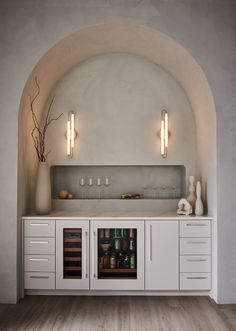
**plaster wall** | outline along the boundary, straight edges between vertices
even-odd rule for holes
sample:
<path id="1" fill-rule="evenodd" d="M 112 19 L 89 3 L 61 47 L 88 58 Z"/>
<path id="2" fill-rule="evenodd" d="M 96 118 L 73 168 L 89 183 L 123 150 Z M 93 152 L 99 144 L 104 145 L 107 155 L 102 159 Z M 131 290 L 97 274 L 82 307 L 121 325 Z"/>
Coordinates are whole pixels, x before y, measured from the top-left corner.
<path id="1" fill-rule="evenodd" d="M 235 88 L 236 74 L 235 11 L 236 5 L 234 0 L 195 1 L 191 0 L 176 1 L 168 0 L 140 1 L 136 0 L 116 1 L 97 0 L 83 1 L 64 0 L 30 1 L 25 0 L 19 1 L 9 0 L 0 2 L 0 35 L 1 41 L 0 60 L 0 128 L 1 132 L 0 149 L 1 160 L 0 165 L 0 184 L 2 189 L 0 195 L 0 298 L 1 302 L 15 302 L 17 298 L 17 254 L 20 250 L 20 244 L 17 248 L 17 234 L 20 230 L 19 221 L 17 224 L 17 150 L 18 136 L 17 131 L 19 103 L 23 88 L 28 77 L 33 68 L 43 54 L 59 40 L 75 31 L 94 24 L 111 23 L 132 23 L 145 25 L 163 32 L 175 39 L 191 53 L 203 69 L 211 86 L 216 106 L 217 118 L 217 143 L 218 215 L 218 302 L 236 302 L 236 262 L 234 256 L 236 245 L 235 240 L 236 226 L 234 214 L 235 210 L 234 194 L 236 182 L 235 172 L 236 156 L 235 149 L 236 135 Z M 192 90 L 193 99 L 192 107 L 199 102 L 197 90 Z M 200 143 L 205 144 L 207 140 L 202 136 Z M 191 84 L 194 88 L 194 76 Z M 209 132 L 212 128 L 209 121 Z M 21 206 L 22 211 L 27 206 Z M 188 71 L 185 75 L 192 75 Z"/>

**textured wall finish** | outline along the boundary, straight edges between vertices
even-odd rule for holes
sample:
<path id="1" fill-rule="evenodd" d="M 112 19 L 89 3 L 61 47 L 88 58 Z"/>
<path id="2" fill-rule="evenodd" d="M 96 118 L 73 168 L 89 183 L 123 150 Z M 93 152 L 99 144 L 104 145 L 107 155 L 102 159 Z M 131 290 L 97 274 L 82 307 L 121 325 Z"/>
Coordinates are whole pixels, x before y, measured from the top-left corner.
<path id="1" fill-rule="evenodd" d="M 235 169 L 236 114 L 235 110 L 236 98 L 235 89 L 236 73 L 235 16 L 236 8 L 235 1 L 225 0 L 204 1 L 187 0 L 179 1 L 166 0 L 140 1 L 136 0 L 116 1 L 95 0 L 85 1 L 64 0 L 30 1 L 3 0 L 0 4 L 0 35 L 1 39 L 0 62 L 1 73 L 0 78 L 0 128 L 1 132 L 0 147 L 1 158 L 0 169 L 0 184 L 2 188 L 0 203 L 0 298 L 1 302 L 15 302 L 17 297 L 17 251 L 20 252 L 20 239 L 16 248 L 17 228 L 20 229 L 20 224 L 17 220 L 17 130 L 19 102 L 25 83 L 35 65 L 43 55 L 61 39 L 82 28 L 95 24 L 112 23 L 124 23 L 141 24 L 163 32 L 173 38 L 190 52 L 204 70 L 213 92 L 217 115 L 217 140 L 218 163 L 217 179 L 219 188 L 216 192 L 215 174 L 210 186 L 218 197 L 218 245 L 219 249 L 218 262 L 218 302 L 236 302 L 236 287 L 235 242 L 236 224 L 234 219 L 235 209 L 235 188 L 236 184 Z M 211 134 L 214 124 L 208 115 L 203 90 L 208 91 L 203 83 L 201 90 L 196 76 L 189 66 L 186 57 L 182 56 L 182 63 L 175 51 L 173 55 L 178 61 L 179 66 L 175 68 L 175 72 L 179 71 L 185 74 L 185 79 L 177 78 L 189 93 L 192 107 L 200 109 L 207 118 L 196 119 L 197 125 L 205 121 Z M 64 65 L 62 56 L 55 66 L 54 74 L 52 74 L 53 62 L 43 63 L 42 73 L 40 77 L 44 87 L 41 108 L 47 97 L 47 93 L 63 71 L 70 67 Z M 206 145 L 200 161 L 204 163 L 205 157 L 211 159 L 211 155 L 206 152 L 210 149 L 214 150 L 215 146 L 208 146 L 208 142 L 204 137 L 209 135 L 206 128 L 206 133 L 198 136 L 198 146 Z M 28 193 L 24 189 L 20 191 L 19 215 L 27 209 Z M 19 189 L 27 180 L 24 173 L 25 163 L 21 163 L 19 170 Z M 18 142 L 22 147 L 19 151 L 20 158 L 24 156 L 24 149 L 27 143 L 21 135 Z M 26 112 L 21 112 L 20 118 L 22 129 L 28 117 Z M 73 48 L 69 45 L 63 49 L 63 54 L 69 56 Z M 157 43 L 155 42 L 145 48 L 149 53 Z M 214 172 L 209 161 L 206 173 Z M 21 108 L 27 108 L 26 99 L 22 99 Z M 215 197 L 210 205 L 216 207 Z M 20 277 L 18 277 L 18 288 L 20 288 Z M 134 31 L 137 37 L 142 35 Z M 161 54 L 163 48 L 157 48 Z M 19 257 L 18 266 L 22 262 Z M 59 75 L 54 75 L 57 70 Z M 20 230 L 17 237 L 20 238 Z"/>

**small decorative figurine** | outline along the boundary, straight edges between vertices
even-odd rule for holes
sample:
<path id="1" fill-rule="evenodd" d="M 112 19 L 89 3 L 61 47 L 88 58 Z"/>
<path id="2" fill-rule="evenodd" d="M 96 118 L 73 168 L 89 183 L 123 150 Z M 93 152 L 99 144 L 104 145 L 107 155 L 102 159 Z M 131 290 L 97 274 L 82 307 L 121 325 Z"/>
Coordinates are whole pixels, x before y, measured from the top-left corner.
<path id="1" fill-rule="evenodd" d="M 178 204 L 178 208 L 177 213 L 179 215 L 185 215 L 187 216 L 191 214 L 192 212 L 192 207 L 189 202 L 185 199 L 181 199 Z"/>
<path id="2" fill-rule="evenodd" d="M 201 197 L 201 185 L 200 181 L 198 181 L 196 187 L 196 194 L 197 196 L 195 208 L 195 213 L 198 217 L 199 216 L 203 215 L 203 205 Z"/>
<path id="3" fill-rule="evenodd" d="M 189 179 L 189 194 L 187 198 L 187 200 L 190 204 L 192 207 L 192 212 L 194 213 L 196 199 L 195 190 L 195 178 L 194 176 L 190 176 Z"/>

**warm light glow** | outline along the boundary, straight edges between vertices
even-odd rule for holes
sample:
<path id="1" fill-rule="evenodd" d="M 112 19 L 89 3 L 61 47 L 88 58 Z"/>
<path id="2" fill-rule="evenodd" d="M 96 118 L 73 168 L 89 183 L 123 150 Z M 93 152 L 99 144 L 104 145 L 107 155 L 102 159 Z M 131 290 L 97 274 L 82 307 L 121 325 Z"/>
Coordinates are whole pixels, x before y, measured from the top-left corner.
<path id="1" fill-rule="evenodd" d="M 70 120 L 68 120 L 67 125 L 67 155 L 70 156 L 71 152 L 71 142 L 70 131 L 71 133 L 70 124 Z"/>
<path id="2" fill-rule="evenodd" d="M 67 129 L 67 154 L 69 158 L 72 158 L 73 156 L 73 151 L 75 144 L 76 133 L 75 128 L 75 115 L 73 112 L 69 112 L 68 116 Z"/>
<path id="3" fill-rule="evenodd" d="M 75 133 L 74 120 L 74 113 L 71 113 L 71 147 L 74 148 Z"/>
<path id="4" fill-rule="evenodd" d="M 168 112 L 165 110 L 162 111 L 161 128 L 160 132 L 161 146 L 161 156 L 165 158 L 166 156 L 167 158 L 167 152 L 169 136 L 168 123 Z"/>

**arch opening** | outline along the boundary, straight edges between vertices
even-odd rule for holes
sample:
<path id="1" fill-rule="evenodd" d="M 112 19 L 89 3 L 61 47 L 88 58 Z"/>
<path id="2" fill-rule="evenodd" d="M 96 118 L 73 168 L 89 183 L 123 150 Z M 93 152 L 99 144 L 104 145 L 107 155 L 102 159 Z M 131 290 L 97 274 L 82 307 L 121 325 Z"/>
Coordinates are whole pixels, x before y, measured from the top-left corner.
<path id="1" fill-rule="evenodd" d="M 125 53 L 139 56 L 162 67 L 174 77 L 182 86 L 190 102 L 195 117 L 197 146 L 197 175 L 202 180 L 204 198 L 207 202 L 208 213 L 216 219 L 217 215 L 217 186 L 216 129 L 216 113 L 212 93 L 204 72 L 192 56 L 177 42 L 163 33 L 145 26 L 121 24 L 106 24 L 83 29 L 68 36 L 51 48 L 39 61 L 31 73 L 26 83 L 21 99 L 19 113 L 18 194 L 18 217 L 29 211 L 34 199 L 34 182 L 37 165 L 36 156 L 30 138 L 30 128 L 31 120 L 28 102 L 28 94 L 33 95 L 35 91 L 34 77 L 37 76 L 41 86 L 41 93 L 35 105 L 37 113 L 43 116 L 44 106 L 54 86 L 61 77 L 74 66 L 92 57 L 109 53 Z"/>

